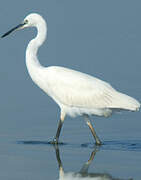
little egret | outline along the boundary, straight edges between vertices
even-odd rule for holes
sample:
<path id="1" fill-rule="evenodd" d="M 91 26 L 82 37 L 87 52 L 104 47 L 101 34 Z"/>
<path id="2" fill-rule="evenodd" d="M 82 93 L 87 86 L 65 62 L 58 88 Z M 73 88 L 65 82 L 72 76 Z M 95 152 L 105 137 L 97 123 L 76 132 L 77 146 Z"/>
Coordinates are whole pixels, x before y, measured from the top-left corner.
<path id="1" fill-rule="evenodd" d="M 90 115 L 104 116 L 107 117 L 111 115 L 113 110 L 118 109 L 128 110 L 133 111 L 137 111 L 140 107 L 140 103 L 135 99 L 129 96 L 119 92 L 113 88 L 110 84 L 101 80 L 86 74 L 77 71 L 62 67 L 55 66 L 47 67 L 43 67 L 39 62 L 37 56 L 38 48 L 42 45 L 45 40 L 47 33 L 47 25 L 45 21 L 41 15 L 34 13 L 27 15 L 22 23 L 17 26 L 13 28 L 2 36 L 0 37 L 2 38 L 14 31 L 29 27 L 37 27 L 37 36 L 29 42 L 26 51 L 26 65 L 29 73 L 33 81 L 59 105 L 60 109 L 60 118 L 56 135 L 52 143 L 58 143 L 61 130 L 66 115 L 73 117 L 77 115 L 83 116 L 88 126 L 89 127 L 96 142 L 100 146 L 101 142 L 94 129 L 91 123 L 89 116 Z"/>

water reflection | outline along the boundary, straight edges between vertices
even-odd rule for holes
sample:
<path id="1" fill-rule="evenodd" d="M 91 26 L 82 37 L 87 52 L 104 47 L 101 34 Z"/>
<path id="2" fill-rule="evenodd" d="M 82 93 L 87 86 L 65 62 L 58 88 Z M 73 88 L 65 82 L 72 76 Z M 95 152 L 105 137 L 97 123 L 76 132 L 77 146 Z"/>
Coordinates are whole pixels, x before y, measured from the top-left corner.
<path id="1" fill-rule="evenodd" d="M 126 179 L 121 179 L 112 177 L 110 174 L 104 173 L 89 173 L 88 170 L 90 165 L 94 159 L 95 156 L 97 151 L 98 151 L 98 147 L 96 146 L 91 154 L 91 155 L 88 161 L 84 164 L 79 172 L 65 172 L 63 166 L 63 164 L 60 157 L 59 146 L 55 145 L 54 147 L 55 147 L 56 156 L 59 168 L 59 180 L 124 180 Z M 130 179 L 127 180 L 134 180 L 130 178 Z"/>

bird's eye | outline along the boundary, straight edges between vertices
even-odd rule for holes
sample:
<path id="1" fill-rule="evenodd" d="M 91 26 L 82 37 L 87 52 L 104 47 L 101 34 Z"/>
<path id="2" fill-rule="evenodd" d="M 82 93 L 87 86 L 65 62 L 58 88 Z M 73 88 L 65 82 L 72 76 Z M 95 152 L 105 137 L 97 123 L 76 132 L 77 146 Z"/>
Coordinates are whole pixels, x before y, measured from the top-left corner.
<path id="1" fill-rule="evenodd" d="M 24 22 L 26 25 L 28 22 L 27 18 Z"/>

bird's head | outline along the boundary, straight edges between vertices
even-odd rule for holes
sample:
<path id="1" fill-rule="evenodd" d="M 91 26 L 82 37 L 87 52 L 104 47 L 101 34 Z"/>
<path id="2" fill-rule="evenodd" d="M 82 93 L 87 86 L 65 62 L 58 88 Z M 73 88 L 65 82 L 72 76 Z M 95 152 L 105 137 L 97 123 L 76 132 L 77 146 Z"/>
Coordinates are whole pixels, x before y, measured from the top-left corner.
<path id="1" fill-rule="evenodd" d="M 37 26 L 37 22 L 39 25 L 39 21 L 40 23 L 43 19 L 42 16 L 38 15 L 40 14 L 34 13 L 30 13 L 32 14 L 27 15 L 23 21 L 21 22 L 23 23 L 21 23 L 7 32 L 3 35 L 0 37 L 2 38 L 8 35 L 14 31 L 17 30 L 23 29 L 24 28 Z"/>

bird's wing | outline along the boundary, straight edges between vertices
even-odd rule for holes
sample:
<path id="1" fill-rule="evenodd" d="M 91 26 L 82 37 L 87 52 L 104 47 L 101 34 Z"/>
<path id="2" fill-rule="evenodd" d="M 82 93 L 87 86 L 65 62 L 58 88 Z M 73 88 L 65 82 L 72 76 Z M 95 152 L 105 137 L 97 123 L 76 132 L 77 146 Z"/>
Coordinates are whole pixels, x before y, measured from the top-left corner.
<path id="1" fill-rule="evenodd" d="M 65 105 L 73 107 L 92 108 L 109 108 L 112 103 L 112 92 L 116 92 L 109 84 L 105 82 L 93 77 L 83 73 L 65 68 L 59 67 L 50 67 L 48 70 L 48 91 L 50 96 L 51 96 L 59 102 Z"/>

